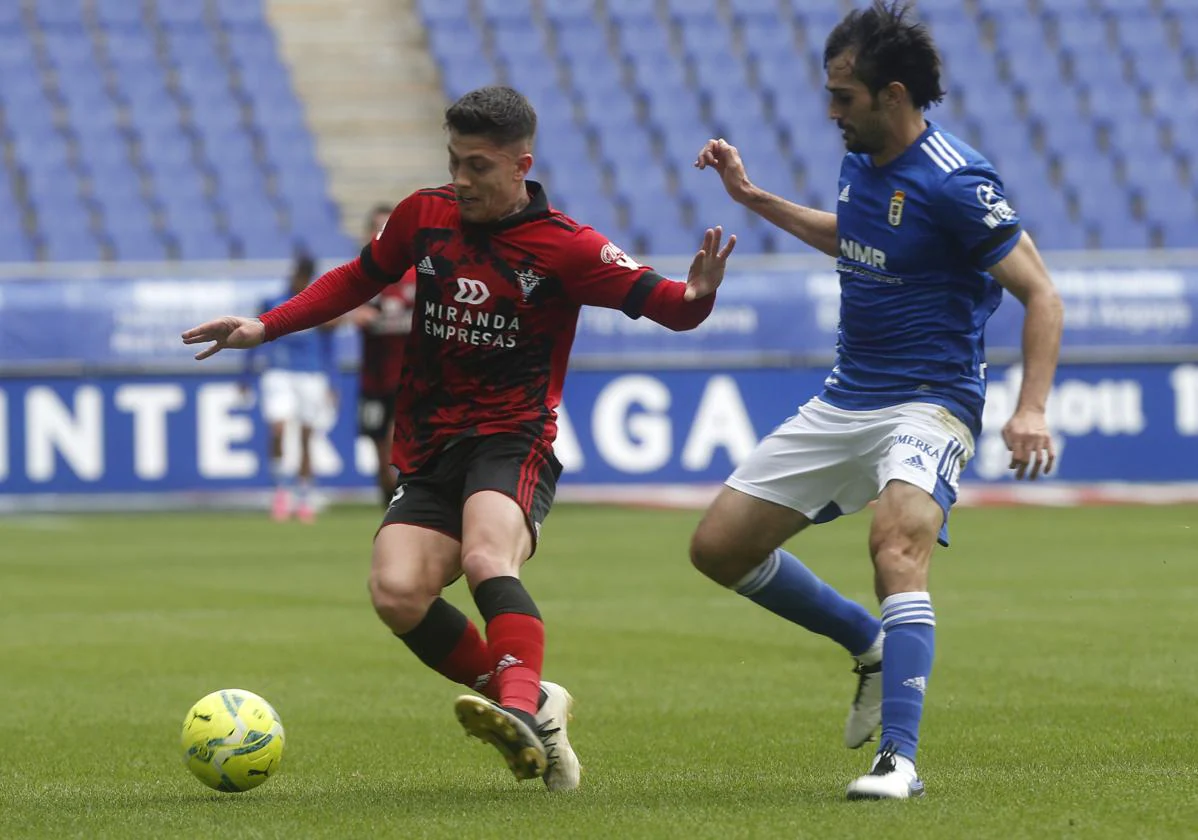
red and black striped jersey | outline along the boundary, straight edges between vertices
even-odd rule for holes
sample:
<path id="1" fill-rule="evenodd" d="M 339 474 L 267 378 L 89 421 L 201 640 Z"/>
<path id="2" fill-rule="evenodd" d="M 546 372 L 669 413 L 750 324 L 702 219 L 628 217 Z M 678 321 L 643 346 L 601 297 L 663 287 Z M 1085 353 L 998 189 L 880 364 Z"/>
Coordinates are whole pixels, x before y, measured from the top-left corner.
<path id="1" fill-rule="evenodd" d="M 393 464 L 402 472 L 412 471 L 445 446 L 463 437 L 519 431 L 551 444 L 556 435 L 556 414 L 581 305 L 592 305 L 622 310 L 633 318 L 640 316 L 655 287 L 663 283 L 678 286 L 633 260 L 601 234 L 553 209 L 539 183 L 528 181 L 529 205 L 518 213 L 486 226 L 462 222 L 452 186 L 417 191 L 398 205 L 377 237 L 362 250 L 362 272 L 380 282 L 393 283 L 414 267 L 416 280 L 415 311 L 405 350 L 396 400 Z M 671 309 L 701 309 L 699 320 L 710 310 L 710 301 L 683 304 L 681 295 L 671 295 Z"/>
<path id="2" fill-rule="evenodd" d="M 393 394 L 399 384 L 404 352 L 411 326 L 415 297 L 415 269 L 409 269 L 398 282 L 388 284 L 371 303 L 378 311 L 378 317 L 361 330 L 362 350 L 359 383 L 361 393 L 374 397 Z"/>

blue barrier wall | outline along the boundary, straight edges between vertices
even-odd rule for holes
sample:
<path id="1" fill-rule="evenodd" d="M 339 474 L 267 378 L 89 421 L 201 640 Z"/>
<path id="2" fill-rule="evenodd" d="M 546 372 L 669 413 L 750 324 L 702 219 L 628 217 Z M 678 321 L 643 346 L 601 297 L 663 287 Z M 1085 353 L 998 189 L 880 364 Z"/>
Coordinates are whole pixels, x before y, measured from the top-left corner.
<path id="1" fill-rule="evenodd" d="M 253 489 L 267 486 L 264 427 L 254 404 L 245 401 L 236 385 L 240 354 L 226 353 L 197 364 L 177 336 L 182 329 L 220 313 L 253 311 L 257 301 L 280 286 L 280 280 L 261 277 L 202 279 L 10 280 L 0 284 L 0 496 Z M 836 275 L 828 271 L 760 270 L 729 276 L 712 319 L 692 333 L 676 334 L 616 312 L 584 309 L 565 395 L 558 454 L 566 469 L 564 482 L 607 484 L 717 482 L 757 440 L 819 390 L 834 348 L 837 307 Z M 1053 275 L 1066 301 L 1067 335 L 1049 414 L 1062 458 L 1055 481 L 1198 482 L 1198 269 L 1058 269 Z M 316 465 L 326 487 L 368 487 L 373 468 L 369 446 L 354 435 L 354 376 L 358 337 L 348 329 L 339 332 L 339 352 L 345 366 L 337 421 L 319 440 Z M 1019 369 L 996 364 L 990 368 L 985 430 L 965 480 L 1007 482 L 1006 451 L 998 433 L 1014 406 Z M 1008 299 L 991 322 L 987 341 L 991 360 L 1017 360 L 1022 309 Z"/>
<path id="2" fill-rule="evenodd" d="M 244 401 L 233 376 L 151 376 L 45 377 L 0 380 L 0 494 L 126 492 L 245 489 L 267 486 L 265 429 L 253 404 Z M 774 370 L 629 372 L 574 371 L 568 380 L 557 452 L 566 469 L 564 482 L 590 483 L 720 482 L 754 443 L 821 387 L 822 370 Z M 1198 365 L 1142 365 L 1063 366 L 1049 410 L 1061 456 L 1056 481 L 1198 481 Z M 325 486 L 366 486 L 372 471 L 368 447 L 360 448 L 354 437 L 353 376 L 345 374 L 337 423 L 319 438 L 317 466 Z M 1006 452 L 998 433 L 1015 402 L 1019 371 L 997 367 L 992 373 L 983 435 L 965 480 L 1007 481 Z"/>

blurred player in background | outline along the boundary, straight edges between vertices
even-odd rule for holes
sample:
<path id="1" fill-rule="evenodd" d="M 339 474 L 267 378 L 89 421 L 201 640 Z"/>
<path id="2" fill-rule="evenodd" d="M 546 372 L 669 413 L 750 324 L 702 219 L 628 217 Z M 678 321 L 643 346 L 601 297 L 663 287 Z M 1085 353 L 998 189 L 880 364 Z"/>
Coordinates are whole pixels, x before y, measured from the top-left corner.
<path id="1" fill-rule="evenodd" d="M 247 355 L 242 389 L 248 393 L 252 376 L 260 362 L 265 362 L 259 385 L 260 407 L 269 429 L 269 463 L 275 490 L 271 510 L 272 518 L 281 522 L 294 514 L 302 522 L 311 523 L 315 517 L 312 495 L 314 481 L 311 448 L 312 430 L 328 426 L 336 410 L 335 369 L 332 334 L 335 324 L 326 324 L 315 328 L 291 334 Z M 315 274 L 315 262 L 310 256 L 302 255 L 296 258 L 286 293 L 270 297 L 263 302 L 262 311 L 268 311 L 308 287 Z M 298 493 L 293 497 L 291 476 L 284 465 L 284 437 L 290 424 L 298 425 L 300 449 L 298 473 Z"/>
<path id="2" fill-rule="evenodd" d="M 381 235 L 364 248 L 359 259 L 323 275 L 311 288 L 260 318 L 224 317 L 183 333 L 185 343 L 216 342 L 196 355 L 201 360 L 226 347 L 247 348 L 323 322 L 368 301 L 414 266 L 418 275 L 416 313 L 396 400 L 393 462 L 400 471 L 399 486 L 375 538 L 370 586 L 375 611 L 420 660 L 446 677 L 486 694 L 459 696 L 454 709 L 467 732 L 496 746 L 518 779 L 542 776 L 550 790 L 572 789 L 579 783 L 579 763 L 565 736 L 571 697 L 561 686 L 540 680 L 546 634 L 536 605 L 519 578 L 521 566 L 533 554 L 562 467 L 553 454 L 556 413 L 581 305 L 620 309 L 632 318 L 645 316 L 676 331 L 694 328 L 709 315 L 736 237 L 720 250 L 721 229 L 708 230 L 684 283 L 672 281 L 637 263 L 604 236 L 551 208 L 541 184 L 528 180 L 537 117 L 526 97 L 507 87 L 487 87 L 468 93 L 446 110 L 451 184 L 414 193 L 395 207 Z M 463 574 L 486 624 L 486 642 L 467 616 L 439 595 L 444 587 Z"/>
<path id="3" fill-rule="evenodd" d="M 716 169 L 730 196 L 783 230 L 837 259 L 842 293 L 837 362 L 820 393 L 766 438 L 729 479 L 692 537 L 692 561 L 704 574 L 796 624 L 835 640 L 855 657 L 859 681 L 845 729 L 846 746 L 860 748 L 881 724 L 880 747 L 869 773 L 848 785 L 849 799 L 906 798 L 924 793 L 915 768 L 920 719 L 932 665 L 935 618 L 928 590 L 928 568 L 936 541 L 948 545 L 947 521 L 961 473 L 980 431 L 985 385 L 983 329 L 1006 289 L 1025 306 L 1022 388 L 1015 413 L 1003 429 L 1016 479 L 1051 470 L 1055 454 L 1044 414 L 1057 360 L 1063 309 L 1037 250 L 1003 195 L 1003 184 L 987 159 L 924 117 L 925 109 L 942 99 L 938 56 L 926 28 L 910 21 L 904 5 L 875 2 L 870 9 L 851 13 L 829 34 L 824 55 L 831 118 L 838 122 L 848 153 L 842 163 L 836 214 L 798 206 L 753 186 L 736 149 L 721 139 L 708 141 L 695 164 Z M 863 508 L 877 498 L 869 540 L 882 621 L 825 584 L 780 545 L 805 528 Z"/>
<path id="4" fill-rule="evenodd" d="M 408 269 L 398 283 L 388 284 L 371 302 L 354 310 L 353 319 L 362 335 L 361 365 L 359 373 L 358 422 L 359 434 L 371 439 L 375 445 L 378 461 L 378 485 L 383 509 L 387 507 L 396 488 L 396 473 L 391 464 L 391 451 L 394 423 L 395 392 L 399 385 L 405 345 L 411 328 L 416 291 L 416 270 Z M 383 230 L 392 209 L 389 205 L 378 205 L 368 215 L 362 245 L 368 245 Z"/>

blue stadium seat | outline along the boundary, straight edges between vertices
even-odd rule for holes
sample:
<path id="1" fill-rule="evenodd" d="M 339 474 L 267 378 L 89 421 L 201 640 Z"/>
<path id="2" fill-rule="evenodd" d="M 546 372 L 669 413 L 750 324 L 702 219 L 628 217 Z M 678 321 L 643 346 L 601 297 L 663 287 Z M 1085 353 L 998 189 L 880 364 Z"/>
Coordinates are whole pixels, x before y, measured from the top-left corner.
<path id="1" fill-rule="evenodd" d="M 679 28 L 680 39 L 684 54 L 697 61 L 696 71 L 702 68 L 714 68 L 722 64 L 727 68 L 735 67 L 741 70 L 741 63 L 735 58 L 732 40 L 728 30 L 723 27 L 712 27 L 709 22 L 701 20 L 686 20 Z M 725 59 L 730 63 L 724 64 Z"/>
<path id="2" fill-rule="evenodd" d="M 105 175 L 115 170 L 124 175 L 132 172 L 129 146 L 125 139 L 118 131 L 99 131 L 90 135 L 81 135 L 78 148 L 80 161 L 92 172 L 93 181 L 98 176 Z"/>
<path id="3" fill-rule="evenodd" d="M 176 101 L 168 96 L 161 98 L 130 99 L 128 105 L 132 120 L 132 129 L 142 137 L 157 136 L 174 133 L 181 131 L 181 115 Z"/>
<path id="4" fill-rule="evenodd" d="M 228 240 L 214 228 L 201 229 L 190 227 L 172 229 L 170 236 L 181 260 L 224 260 L 230 256 L 230 249 Z"/>
<path id="5" fill-rule="evenodd" d="M 142 28 L 144 24 L 143 12 L 139 4 L 128 0 L 93 0 L 93 6 L 97 22 L 103 27 L 110 30 L 121 29 L 128 29 L 133 30 Z"/>
<path id="6" fill-rule="evenodd" d="M 101 255 L 100 245 L 94 234 L 85 229 L 63 228 L 55 218 L 50 226 L 41 228 L 41 237 L 47 253 L 47 258 L 54 261 L 95 261 L 100 259 Z"/>
<path id="7" fill-rule="evenodd" d="M 1156 224 L 1164 248 L 1198 248 L 1198 215 L 1169 217 Z"/>
<path id="8" fill-rule="evenodd" d="M 621 125 L 635 126 L 640 122 L 634 102 L 618 79 L 614 77 L 600 77 L 591 80 L 575 91 L 585 123 L 596 125 L 601 124 L 606 127 Z"/>
<path id="9" fill-rule="evenodd" d="M 1088 155 L 1096 152 L 1096 137 L 1094 127 L 1088 120 L 1078 119 L 1076 120 L 1048 120 L 1043 123 L 1046 151 L 1059 156 L 1074 155 Z"/>
<path id="10" fill-rule="evenodd" d="M 150 4 L 154 9 L 158 22 L 165 27 L 199 30 L 205 23 L 205 0 L 150 0 Z"/>
<path id="11" fill-rule="evenodd" d="M 1151 14 L 1147 15 L 1129 8 L 1116 19 L 1116 34 L 1121 47 L 1135 55 L 1149 56 L 1169 51 L 1170 47 L 1170 34 L 1162 19 Z"/>
<path id="12" fill-rule="evenodd" d="M 1193 52 L 1198 49 L 1198 10 L 1190 9 L 1186 10 L 1184 14 L 1177 14 L 1174 18 L 1183 51 Z"/>
<path id="13" fill-rule="evenodd" d="M 276 227 L 268 225 L 259 226 L 240 226 L 232 229 L 233 237 L 242 256 L 247 259 L 281 259 L 291 257 L 295 249 L 294 244 L 285 233 Z"/>
<path id="14" fill-rule="evenodd" d="M 543 66 L 550 64 L 552 60 L 549 54 L 548 40 L 544 29 L 521 19 L 499 18 L 490 26 L 494 56 L 508 63 L 525 63 Z"/>
<path id="15" fill-rule="evenodd" d="M 20 4 L 16 3 L 4 3 L 0 5 L 0 32 L 6 31 L 17 30 L 23 26 L 22 13 L 22 8 Z"/>
<path id="16" fill-rule="evenodd" d="M 444 23 L 455 24 L 459 22 L 468 20 L 470 15 L 470 0 L 418 0 L 417 6 L 423 20 L 427 23 Z"/>
<path id="17" fill-rule="evenodd" d="M 292 231 L 290 238 L 293 242 L 305 251 L 320 257 L 339 259 L 344 259 L 355 256 L 360 250 L 360 245 L 334 225 L 330 225 L 312 229 L 300 229 Z"/>
<path id="18" fill-rule="evenodd" d="M 261 0 L 215 0 L 213 6 L 214 18 L 222 27 L 231 28 L 258 27 L 267 25 Z M 441 5 L 453 5 L 447 2 Z"/>
<path id="19" fill-rule="evenodd" d="M 1089 12 L 1071 13 L 1063 12 L 1055 16 L 1059 46 L 1066 51 L 1084 53 L 1108 50 L 1110 45 L 1106 20 Z"/>
<path id="20" fill-rule="evenodd" d="M 0 262 L 32 262 L 36 257 L 35 247 L 24 232 L 17 230 L 7 230 L 0 228 Z"/>
<path id="21" fill-rule="evenodd" d="M 611 19 L 620 22 L 625 25 L 642 26 L 654 25 L 659 23 L 659 19 L 656 14 L 653 3 L 647 3 L 642 0 L 606 0 L 606 10 Z"/>
<path id="22" fill-rule="evenodd" d="M 91 189 L 93 200 L 105 213 L 110 222 L 123 217 L 126 211 L 133 213 L 140 209 L 149 209 L 141 194 L 140 180 L 132 167 L 125 162 L 94 171 Z"/>
<path id="23" fill-rule="evenodd" d="M 311 200 L 293 203 L 285 206 L 292 231 L 313 231 L 323 229 L 337 229 L 339 222 L 337 208 L 329 201 L 320 196 Z"/>
<path id="24" fill-rule="evenodd" d="M 667 224 L 659 219 L 655 224 L 645 227 L 633 227 L 634 234 L 645 241 L 644 256 L 649 259 L 662 256 L 690 256 L 696 252 L 702 240 L 702 233 L 693 231 L 683 224 Z"/>
<path id="25" fill-rule="evenodd" d="M 167 256 L 166 248 L 160 236 L 153 230 L 135 229 L 137 230 L 109 230 L 108 237 L 116 259 L 124 261 L 164 261 Z"/>
<path id="26" fill-rule="evenodd" d="M 694 65 L 693 79 L 703 93 L 738 88 L 744 91 L 752 90 L 743 64 L 730 53 L 723 54 L 713 51 L 707 54 L 710 61 L 705 60 Z"/>
<path id="27" fill-rule="evenodd" d="M 1098 246 L 1107 249 L 1130 250 L 1141 250 L 1149 248 L 1151 244 L 1151 238 L 1149 229 L 1146 225 L 1130 220 L 1123 221 L 1108 221 L 1096 223 L 1087 226 L 1091 233 L 1096 235 Z"/>
<path id="28" fill-rule="evenodd" d="M 670 45 L 670 39 L 665 30 L 653 25 L 642 25 L 634 23 L 627 23 L 616 28 L 616 41 L 618 45 L 618 52 L 627 60 L 633 60 L 640 56 L 647 59 L 651 56 L 656 55 L 662 58 L 673 55 L 673 49 Z M 605 48 L 602 54 L 606 54 Z"/>
<path id="29" fill-rule="evenodd" d="M 686 23 L 699 22 L 712 29 L 724 29 L 724 27 L 712 27 L 711 22 L 719 19 L 719 5 L 718 0 L 667 0 L 665 5 L 669 19 Z"/>
<path id="30" fill-rule="evenodd" d="M 83 30 L 48 30 L 42 35 L 45 53 L 51 65 L 60 71 L 60 75 L 69 74 L 78 75 L 89 72 L 93 74 L 98 73 L 94 40 Z"/>
<path id="31" fill-rule="evenodd" d="M 490 63 L 475 62 L 453 65 L 446 65 L 442 67 L 442 88 L 447 100 L 453 101 L 470 91 L 486 85 L 498 84 L 500 80 L 499 74 Z"/>
<path id="32" fill-rule="evenodd" d="M 1023 14 L 1000 18 L 995 20 L 995 41 L 998 48 L 1005 52 L 1019 50 L 1027 45 L 1045 46 L 1045 37 L 1044 28 L 1040 20 L 1031 15 Z"/>
<path id="33" fill-rule="evenodd" d="M 482 14 L 488 21 L 495 22 L 502 21 L 515 23 L 522 22 L 526 24 L 533 19 L 531 0 L 482 0 L 481 5 Z"/>
<path id="34" fill-rule="evenodd" d="M 82 30 L 84 22 L 84 5 L 82 0 L 38 0 L 33 6 L 33 12 L 40 25 L 46 27 Z"/>
<path id="35" fill-rule="evenodd" d="M 629 60 L 635 87 L 645 95 L 652 97 L 656 91 L 680 91 L 693 93 L 690 76 L 683 63 L 669 53 L 652 52 L 648 53 L 634 53 Z"/>
<path id="36" fill-rule="evenodd" d="M 738 25 L 758 24 L 779 26 L 783 24 L 779 0 L 734 0 L 730 5 L 730 10 L 733 21 Z"/>
<path id="37" fill-rule="evenodd" d="M 0 30 L 0 70 L 5 71 L 0 80 L 6 83 L 11 83 L 13 75 L 12 71 L 18 68 L 27 68 L 36 61 L 36 55 L 31 41 L 26 33 L 22 29 L 11 32 Z M 23 77 L 28 78 L 33 74 L 23 73 Z"/>
<path id="38" fill-rule="evenodd" d="M 742 41 L 746 54 L 755 57 L 767 56 L 788 59 L 793 65 L 797 43 L 793 28 L 787 23 L 779 20 L 751 20 L 747 22 L 741 32 Z"/>
<path id="39" fill-rule="evenodd" d="M 590 0 L 544 0 L 542 4 L 543 12 L 547 20 L 552 24 L 567 23 L 577 25 L 593 25 L 595 20 L 594 3 Z"/>
<path id="40" fill-rule="evenodd" d="M 611 59 L 611 53 L 601 31 L 597 32 L 593 27 L 577 28 L 570 26 L 560 28 L 557 34 L 557 54 L 564 61 L 571 65 L 582 65 L 583 67 L 603 65 L 614 69 Z"/>
<path id="41" fill-rule="evenodd" d="M 110 65 L 133 65 L 137 67 L 158 70 L 157 50 L 153 42 L 140 31 L 130 31 L 115 30 L 108 32 L 106 39 L 106 52 Z"/>
<path id="42" fill-rule="evenodd" d="M 98 202 L 104 217 L 104 229 L 110 233 L 119 232 L 123 234 L 132 232 L 146 234 L 152 233 L 154 228 L 152 208 L 138 195 L 134 193 L 119 197 L 111 195 L 104 196 L 104 200 Z"/>

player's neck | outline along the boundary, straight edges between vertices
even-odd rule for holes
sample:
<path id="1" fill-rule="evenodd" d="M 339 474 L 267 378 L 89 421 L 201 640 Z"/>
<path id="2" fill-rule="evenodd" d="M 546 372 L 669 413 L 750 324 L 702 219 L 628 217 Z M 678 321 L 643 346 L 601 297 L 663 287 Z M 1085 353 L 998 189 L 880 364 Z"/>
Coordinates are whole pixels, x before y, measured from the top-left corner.
<path id="1" fill-rule="evenodd" d="M 872 161 L 875 167 L 882 167 L 892 162 L 900 156 L 917 141 L 927 128 L 927 124 L 921 112 L 914 112 L 913 114 L 899 122 L 892 133 L 889 142 L 882 152 L 871 156 Z"/>
<path id="2" fill-rule="evenodd" d="M 526 188 L 522 188 L 519 194 L 512 205 L 500 216 L 500 220 L 504 219 L 517 214 L 524 210 L 530 204 L 530 199 Z"/>

